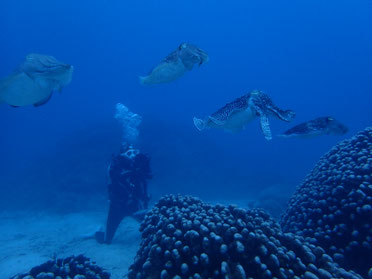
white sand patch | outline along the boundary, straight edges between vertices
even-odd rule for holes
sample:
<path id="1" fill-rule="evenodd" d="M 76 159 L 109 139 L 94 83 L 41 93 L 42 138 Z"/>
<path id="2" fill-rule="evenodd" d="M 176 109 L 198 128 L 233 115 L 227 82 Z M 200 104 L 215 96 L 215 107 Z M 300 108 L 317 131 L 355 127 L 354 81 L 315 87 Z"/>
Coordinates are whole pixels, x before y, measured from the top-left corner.
<path id="1" fill-rule="evenodd" d="M 98 265 L 108 270 L 112 275 L 113 279 L 121 278 L 126 274 L 131 263 L 132 263 L 140 242 L 139 224 L 134 220 L 130 218 L 124 219 L 111 245 L 99 244 L 93 239 L 84 239 L 82 236 L 89 234 L 93 234 L 100 226 L 105 224 L 106 212 L 95 212 L 79 213 L 64 215 L 51 215 L 36 213 L 19 212 L 15 213 L 0 213 L 0 279 L 6 279 L 18 273 L 29 271 L 33 266 L 38 265 L 54 257 L 66 257 L 72 255 L 84 254 L 86 256 L 97 262 Z"/>

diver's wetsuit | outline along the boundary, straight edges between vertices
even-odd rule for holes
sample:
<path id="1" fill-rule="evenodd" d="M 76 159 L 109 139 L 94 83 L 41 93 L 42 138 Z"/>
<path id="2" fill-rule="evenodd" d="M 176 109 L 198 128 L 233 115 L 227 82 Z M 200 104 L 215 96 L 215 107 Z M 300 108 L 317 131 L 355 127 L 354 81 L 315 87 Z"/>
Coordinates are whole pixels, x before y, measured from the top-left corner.
<path id="1" fill-rule="evenodd" d="M 123 154 L 119 154 L 113 157 L 112 162 L 109 168 L 109 174 L 112 182 L 108 185 L 109 202 L 110 201 L 106 227 L 106 233 L 104 239 L 97 234 L 96 237 L 99 242 L 104 242 L 110 244 L 119 225 L 123 218 L 141 210 L 147 209 L 149 199 L 147 191 L 147 180 L 152 178 L 150 167 L 150 158 L 146 155 L 140 153 L 131 158 Z"/>

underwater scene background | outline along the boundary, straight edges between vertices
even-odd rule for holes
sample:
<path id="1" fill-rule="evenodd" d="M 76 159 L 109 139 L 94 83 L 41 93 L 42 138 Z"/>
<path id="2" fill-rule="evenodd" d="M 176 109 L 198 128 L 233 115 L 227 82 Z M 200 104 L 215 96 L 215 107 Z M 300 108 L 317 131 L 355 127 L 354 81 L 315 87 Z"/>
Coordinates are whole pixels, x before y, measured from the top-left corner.
<path id="1" fill-rule="evenodd" d="M 13 213 L 26 212 L 34 214 L 69 214 L 99 212 L 105 217 L 108 204 L 107 199 L 108 167 L 113 153 L 119 153 L 122 140 L 122 127 L 114 117 L 116 104 L 121 103 L 142 117 L 136 147 L 150 156 L 153 179 L 149 181 L 150 205 L 156 203 L 160 197 L 169 194 L 193 195 L 212 203 L 236 203 L 243 207 L 259 206 L 264 208 L 277 218 L 283 213 L 290 197 L 321 157 L 338 142 L 351 137 L 371 124 L 372 116 L 372 2 L 368 0 L 348 1 L 270 1 L 209 1 L 152 1 L 148 0 L 132 1 L 30 1 L 0 1 L 0 77 L 5 77 L 15 69 L 29 53 L 47 54 L 74 66 L 73 81 L 59 93 L 55 93 L 47 104 L 37 107 L 30 106 L 15 108 L 2 104 L 0 108 L 0 178 L 0 210 L 9 224 L 13 222 Z M 294 110 L 297 116 L 290 124 L 270 118 L 273 140 L 265 141 L 257 119 L 239 133 L 229 133 L 219 130 L 197 131 L 192 118 L 208 115 L 232 100 L 256 89 L 267 93 L 279 107 Z M 192 70 L 173 82 L 149 86 L 140 85 L 139 79 L 183 42 L 194 43 L 209 54 L 209 62 Z M 320 116 L 333 116 L 350 129 L 346 135 L 288 139 L 275 137 L 293 126 Z M 33 266 L 18 266 L 2 277 L 6 278 Z M 17 263 L 17 255 L 5 250 L 0 260 L 12 257 Z M 130 232 L 135 240 L 134 255 L 140 236 Z M 42 259 L 55 252 L 48 248 Z M 126 235 L 122 234 L 119 243 L 126 243 Z M 133 257 L 128 256 L 126 270 Z M 100 226 L 101 219 L 91 221 Z M 107 249 L 107 255 L 114 255 Z"/>

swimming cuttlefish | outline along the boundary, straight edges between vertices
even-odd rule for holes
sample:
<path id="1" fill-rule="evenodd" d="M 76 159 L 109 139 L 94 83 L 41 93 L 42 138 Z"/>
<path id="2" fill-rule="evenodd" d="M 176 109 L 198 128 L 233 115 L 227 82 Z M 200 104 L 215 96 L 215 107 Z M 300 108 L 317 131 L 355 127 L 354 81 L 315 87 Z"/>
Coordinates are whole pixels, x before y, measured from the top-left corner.
<path id="1" fill-rule="evenodd" d="M 323 135 L 342 135 L 348 133 L 348 128 L 343 124 L 332 117 L 328 116 L 324 117 L 319 117 L 315 119 L 302 123 L 301 123 L 286 131 L 278 137 L 287 138 L 309 138 L 318 136 Z"/>
<path id="2" fill-rule="evenodd" d="M 155 67 L 147 76 L 140 76 L 140 83 L 144 85 L 158 84 L 163 83 L 167 83 L 175 80 L 184 75 L 188 71 L 192 70 L 193 66 L 196 64 L 201 65 L 208 62 L 209 58 L 207 53 L 201 49 L 194 45 L 187 43 L 182 43 L 176 50 L 169 54 L 166 58 L 162 60 L 160 64 Z"/>
<path id="3" fill-rule="evenodd" d="M 295 112 L 288 110 L 283 110 L 277 107 L 272 101 L 269 96 L 260 91 L 252 91 L 252 92 L 242 96 L 227 104 L 219 110 L 203 119 L 193 118 L 194 123 L 197 129 L 201 131 L 207 128 L 218 128 L 233 132 L 240 132 L 248 123 L 256 118 L 259 118 L 262 132 L 267 140 L 271 140 L 272 136 L 269 124 L 268 117 L 270 115 L 274 116 L 283 121 L 290 122 L 295 116 Z"/>
<path id="4" fill-rule="evenodd" d="M 60 62 L 51 56 L 36 54 L 29 54 L 21 65 L 10 75 L 0 81 L 0 103 L 4 102 L 14 107 L 31 105 L 38 106 L 45 104 L 49 101 L 54 91 L 61 91 L 62 88 L 70 83 L 73 71 L 73 66 Z"/>

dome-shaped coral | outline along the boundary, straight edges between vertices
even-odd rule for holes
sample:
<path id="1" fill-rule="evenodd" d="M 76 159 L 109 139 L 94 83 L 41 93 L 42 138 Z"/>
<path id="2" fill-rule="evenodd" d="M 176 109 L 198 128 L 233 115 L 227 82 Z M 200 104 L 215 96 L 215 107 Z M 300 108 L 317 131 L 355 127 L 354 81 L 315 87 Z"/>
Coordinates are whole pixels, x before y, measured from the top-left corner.
<path id="1" fill-rule="evenodd" d="M 372 128 L 368 128 L 349 139 L 339 143 L 323 156 L 313 170 L 298 188 L 289 202 L 289 206 L 282 218 L 281 223 L 284 231 L 296 233 L 308 237 L 316 239 L 316 244 L 321 246 L 341 264 L 345 267 L 350 268 L 365 276 L 372 267 Z"/>
<path id="2" fill-rule="evenodd" d="M 98 266 L 88 258 L 82 255 L 76 256 L 78 257 L 73 256 L 62 259 L 58 259 L 51 261 L 46 262 L 40 265 L 33 268 L 27 273 L 23 274 L 18 274 L 10 279 L 63 279 L 67 278 L 78 279 L 110 279 L 110 273 L 109 273 Z"/>
<path id="3" fill-rule="evenodd" d="M 285 234 L 281 232 L 280 226 L 262 210 L 247 210 L 231 206 L 227 207 L 219 205 L 213 206 L 205 203 L 195 198 L 170 195 L 162 198 L 146 217 L 141 226 L 142 236 L 141 246 L 128 275 L 129 279 L 152 278 L 232 278 L 237 279 L 244 278 L 304 278 L 308 279 L 327 278 L 360 278 L 359 276 L 348 272 L 338 267 L 322 248 L 304 242 L 302 238 L 290 233 Z"/>

